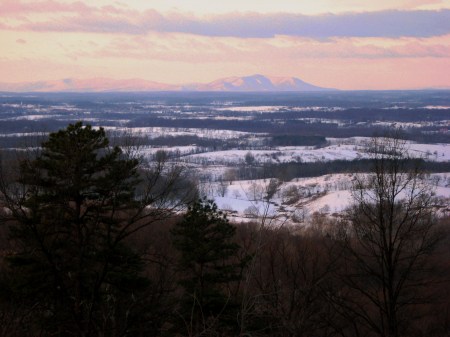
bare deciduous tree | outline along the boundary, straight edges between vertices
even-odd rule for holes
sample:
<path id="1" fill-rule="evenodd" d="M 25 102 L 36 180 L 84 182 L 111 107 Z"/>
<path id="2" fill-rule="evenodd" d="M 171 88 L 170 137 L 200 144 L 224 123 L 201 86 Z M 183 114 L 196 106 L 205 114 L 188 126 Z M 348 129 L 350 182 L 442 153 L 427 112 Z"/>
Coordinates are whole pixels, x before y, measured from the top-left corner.
<path id="1" fill-rule="evenodd" d="M 408 325 L 413 317 L 409 311 L 412 307 L 426 301 L 418 290 L 425 285 L 427 278 L 427 259 L 436 245 L 438 237 L 434 229 L 435 221 L 433 214 L 433 194 L 424 178 L 423 172 L 409 156 L 405 141 L 395 138 L 373 138 L 371 152 L 373 163 L 373 174 L 359 175 L 354 183 L 353 190 L 354 205 L 348 212 L 348 231 L 345 240 L 345 246 L 347 254 L 347 268 L 343 271 L 342 278 L 347 297 L 340 302 L 338 307 L 342 314 L 357 323 L 359 334 L 395 337 L 405 335 L 408 331 Z"/>

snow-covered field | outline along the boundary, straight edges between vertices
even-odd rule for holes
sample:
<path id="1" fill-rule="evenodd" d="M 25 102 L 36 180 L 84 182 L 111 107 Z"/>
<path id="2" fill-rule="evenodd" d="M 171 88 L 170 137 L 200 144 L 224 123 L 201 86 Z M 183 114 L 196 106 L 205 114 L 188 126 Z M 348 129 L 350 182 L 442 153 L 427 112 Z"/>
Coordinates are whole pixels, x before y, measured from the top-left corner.
<path id="1" fill-rule="evenodd" d="M 212 198 L 222 210 L 227 211 L 231 219 L 238 222 L 257 221 L 264 220 L 279 225 L 285 223 L 307 223 L 308 219 L 316 212 L 336 216 L 350 206 L 353 202 L 351 187 L 356 174 L 335 174 L 312 178 L 301 178 L 279 184 L 272 198 L 266 199 L 269 180 L 259 180 L 237 181 L 230 184 L 216 183 L 209 183 L 202 186 L 203 191 L 208 198 Z M 450 212 L 450 173 L 443 173 L 439 174 L 433 174 L 427 177 L 427 184 L 439 199 L 439 204 L 445 208 L 445 212 Z"/>
<path id="2" fill-rule="evenodd" d="M 370 138 L 358 137 L 342 139 L 328 138 L 329 145 L 325 147 L 320 148 L 300 146 L 284 147 L 275 147 L 269 150 L 234 150 L 207 152 L 189 155 L 183 159 L 185 162 L 230 165 L 234 165 L 244 163 L 247 154 L 251 153 L 257 163 L 276 163 L 299 162 L 310 162 L 340 160 L 350 160 L 367 158 L 371 157 L 367 150 L 370 143 Z M 406 147 L 411 157 L 422 158 L 433 161 L 437 161 L 441 162 L 450 161 L 450 144 L 419 144 L 411 142 L 407 142 Z"/>

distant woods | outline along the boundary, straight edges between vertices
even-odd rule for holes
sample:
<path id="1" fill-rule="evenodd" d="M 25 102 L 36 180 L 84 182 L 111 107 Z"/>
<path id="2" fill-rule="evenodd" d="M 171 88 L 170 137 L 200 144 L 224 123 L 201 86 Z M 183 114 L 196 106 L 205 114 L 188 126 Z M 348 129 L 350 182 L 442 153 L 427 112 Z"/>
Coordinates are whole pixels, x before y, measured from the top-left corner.
<path id="1" fill-rule="evenodd" d="M 294 226 L 271 226 L 269 217 L 254 223 L 232 224 L 211 200 L 200 199 L 197 187 L 180 165 L 171 163 L 166 153 L 158 152 L 149 163 L 132 151 L 115 145 L 103 129 L 76 123 L 50 135 L 39 147 L 17 152 L 15 157 L 1 157 L 0 188 L 0 335 L 7 337 L 63 336 L 88 337 L 151 336 L 245 336 L 414 337 L 447 335 L 450 319 L 450 228 L 449 218 L 435 216 L 433 191 L 423 182 L 423 162 L 409 159 L 400 139 L 373 139 L 371 160 L 352 162 L 364 170 L 342 163 L 341 169 L 370 172 L 356 177 L 352 190 L 354 204 L 337 220 L 316 212 L 306 227 Z M 271 180 L 266 191 L 267 198 L 277 190 L 277 180 Z M 258 169 L 250 152 L 243 168 Z M 281 143 L 302 141 L 295 138 L 281 139 Z M 296 176 L 309 167 L 300 163 Z M 323 169 L 331 163 L 322 163 L 313 170 Z"/>
<path id="2" fill-rule="evenodd" d="M 169 93 L 165 92 L 123 93 L 44 93 L 22 94 L 6 93 L 0 97 L 1 133 L 6 134 L 27 134 L 35 132 L 53 132 L 65 127 L 69 123 L 88 118 L 94 126 L 139 128 L 146 127 L 189 128 L 216 130 L 230 130 L 251 133 L 265 133 L 272 137 L 289 135 L 295 136 L 344 138 L 360 136 L 369 137 L 393 129 L 402 130 L 404 139 L 425 143 L 450 143 L 450 136 L 447 122 L 449 95 L 447 90 L 424 90 L 422 91 L 379 91 L 286 93 L 251 93 L 187 92 Z M 0 137 L 0 147 L 4 147 L 12 140 Z"/>

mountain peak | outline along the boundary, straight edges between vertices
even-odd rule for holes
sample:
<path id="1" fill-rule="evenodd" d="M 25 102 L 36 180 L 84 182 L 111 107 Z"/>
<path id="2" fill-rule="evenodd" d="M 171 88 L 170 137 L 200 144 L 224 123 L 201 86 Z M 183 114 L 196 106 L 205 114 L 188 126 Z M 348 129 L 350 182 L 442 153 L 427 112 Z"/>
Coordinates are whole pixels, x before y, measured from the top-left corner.
<path id="1" fill-rule="evenodd" d="M 254 74 L 254 75 L 239 77 L 232 77 L 220 79 L 207 84 L 199 85 L 196 90 L 209 91 L 314 91 L 329 90 L 331 89 L 322 88 L 305 82 L 295 77 L 270 77 L 259 74 Z"/>

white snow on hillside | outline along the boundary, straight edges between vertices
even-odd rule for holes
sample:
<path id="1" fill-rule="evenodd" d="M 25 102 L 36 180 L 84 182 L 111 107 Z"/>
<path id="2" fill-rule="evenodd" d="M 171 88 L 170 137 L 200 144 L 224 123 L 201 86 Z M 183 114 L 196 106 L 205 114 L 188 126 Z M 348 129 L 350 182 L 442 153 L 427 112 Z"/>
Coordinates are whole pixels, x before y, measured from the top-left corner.
<path id="1" fill-rule="evenodd" d="M 221 183 L 209 183 L 208 186 L 203 186 L 203 191 L 208 198 L 214 199 L 218 206 L 229 213 L 230 217 L 236 222 L 261 221 L 264 217 L 268 222 L 272 221 L 278 224 L 289 223 L 306 223 L 312 214 L 316 212 L 331 215 L 338 215 L 353 203 L 351 191 L 352 182 L 356 174 L 334 174 L 311 178 L 301 178 L 281 183 L 276 193 L 268 201 L 265 197 L 268 184 L 268 180 L 259 180 L 237 181 L 220 187 Z M 450 174 L 446 173 L 428 175 L 426 182 L 440 200 L 439 204 L 445 207 L 450 204 Z"/>
<path id="2" fill-rule="evenodd" d="M 104 129 L 113 132 L 125 133 L 129 133 L 134 135 L 145 136 L 151 138 L 161 137 L 168 136 L 184 136 L 188 135 L 193 136 L 197 136 L 202 138 L 221 139 L 225 139 L 238 138 L 243 136 L 254 135 L 252 133 L 237 131 L 194 128 L 161 127 L 136 127 L 132 128 L 124 127 L 104 127 Z"/>
<path id="3" fill-rule="evenodd" d="M 232 150 L 208 152 L 190 155 L 185 157 L 183 161 L 195 163 L 222 164 L 234 165 L 245 162 L 245 156 L 250 152 L 255 159 L 255 163 L 276 163 L 299 162 L 310 162 L 340 160 L 352 160 L 357 159 L 370 158 L 370 153 L 367 152 L 368 144 L 368 139 L 361 138 L 357 139 L 349 139 L 349 141 L 341 140 L 338 143 L 334 138 L 329 146 L 318 148 L 301 146 L 295 147 L 275 147 L 270 150 Z M 444 162 L 450 160 L 450 144 L 420 144 L 409 142 L 406 145 L 410 155 L 415 158 L 423 158 L 428 160 Z"/>
<path id="4" fill-rule="evenodd" d="M 315 212 L 336 213 L 342 212 L 344 210 L 352 203 L 351 194 L 350 190 L 341 190 L 339 191 L 334 191 L 330 192 L 319 198 L 315 200 L 306 206 L 310 211 L 311 213 Z"/>
<path id="5" fill-rule="evenodd" d="M 419 144 L 410 142 L 408 145 L 410 154 L 414 157 L 423 157 L 429 160 L 444 162 L 445 161 L 450 161 L 450 144 Z"/>

